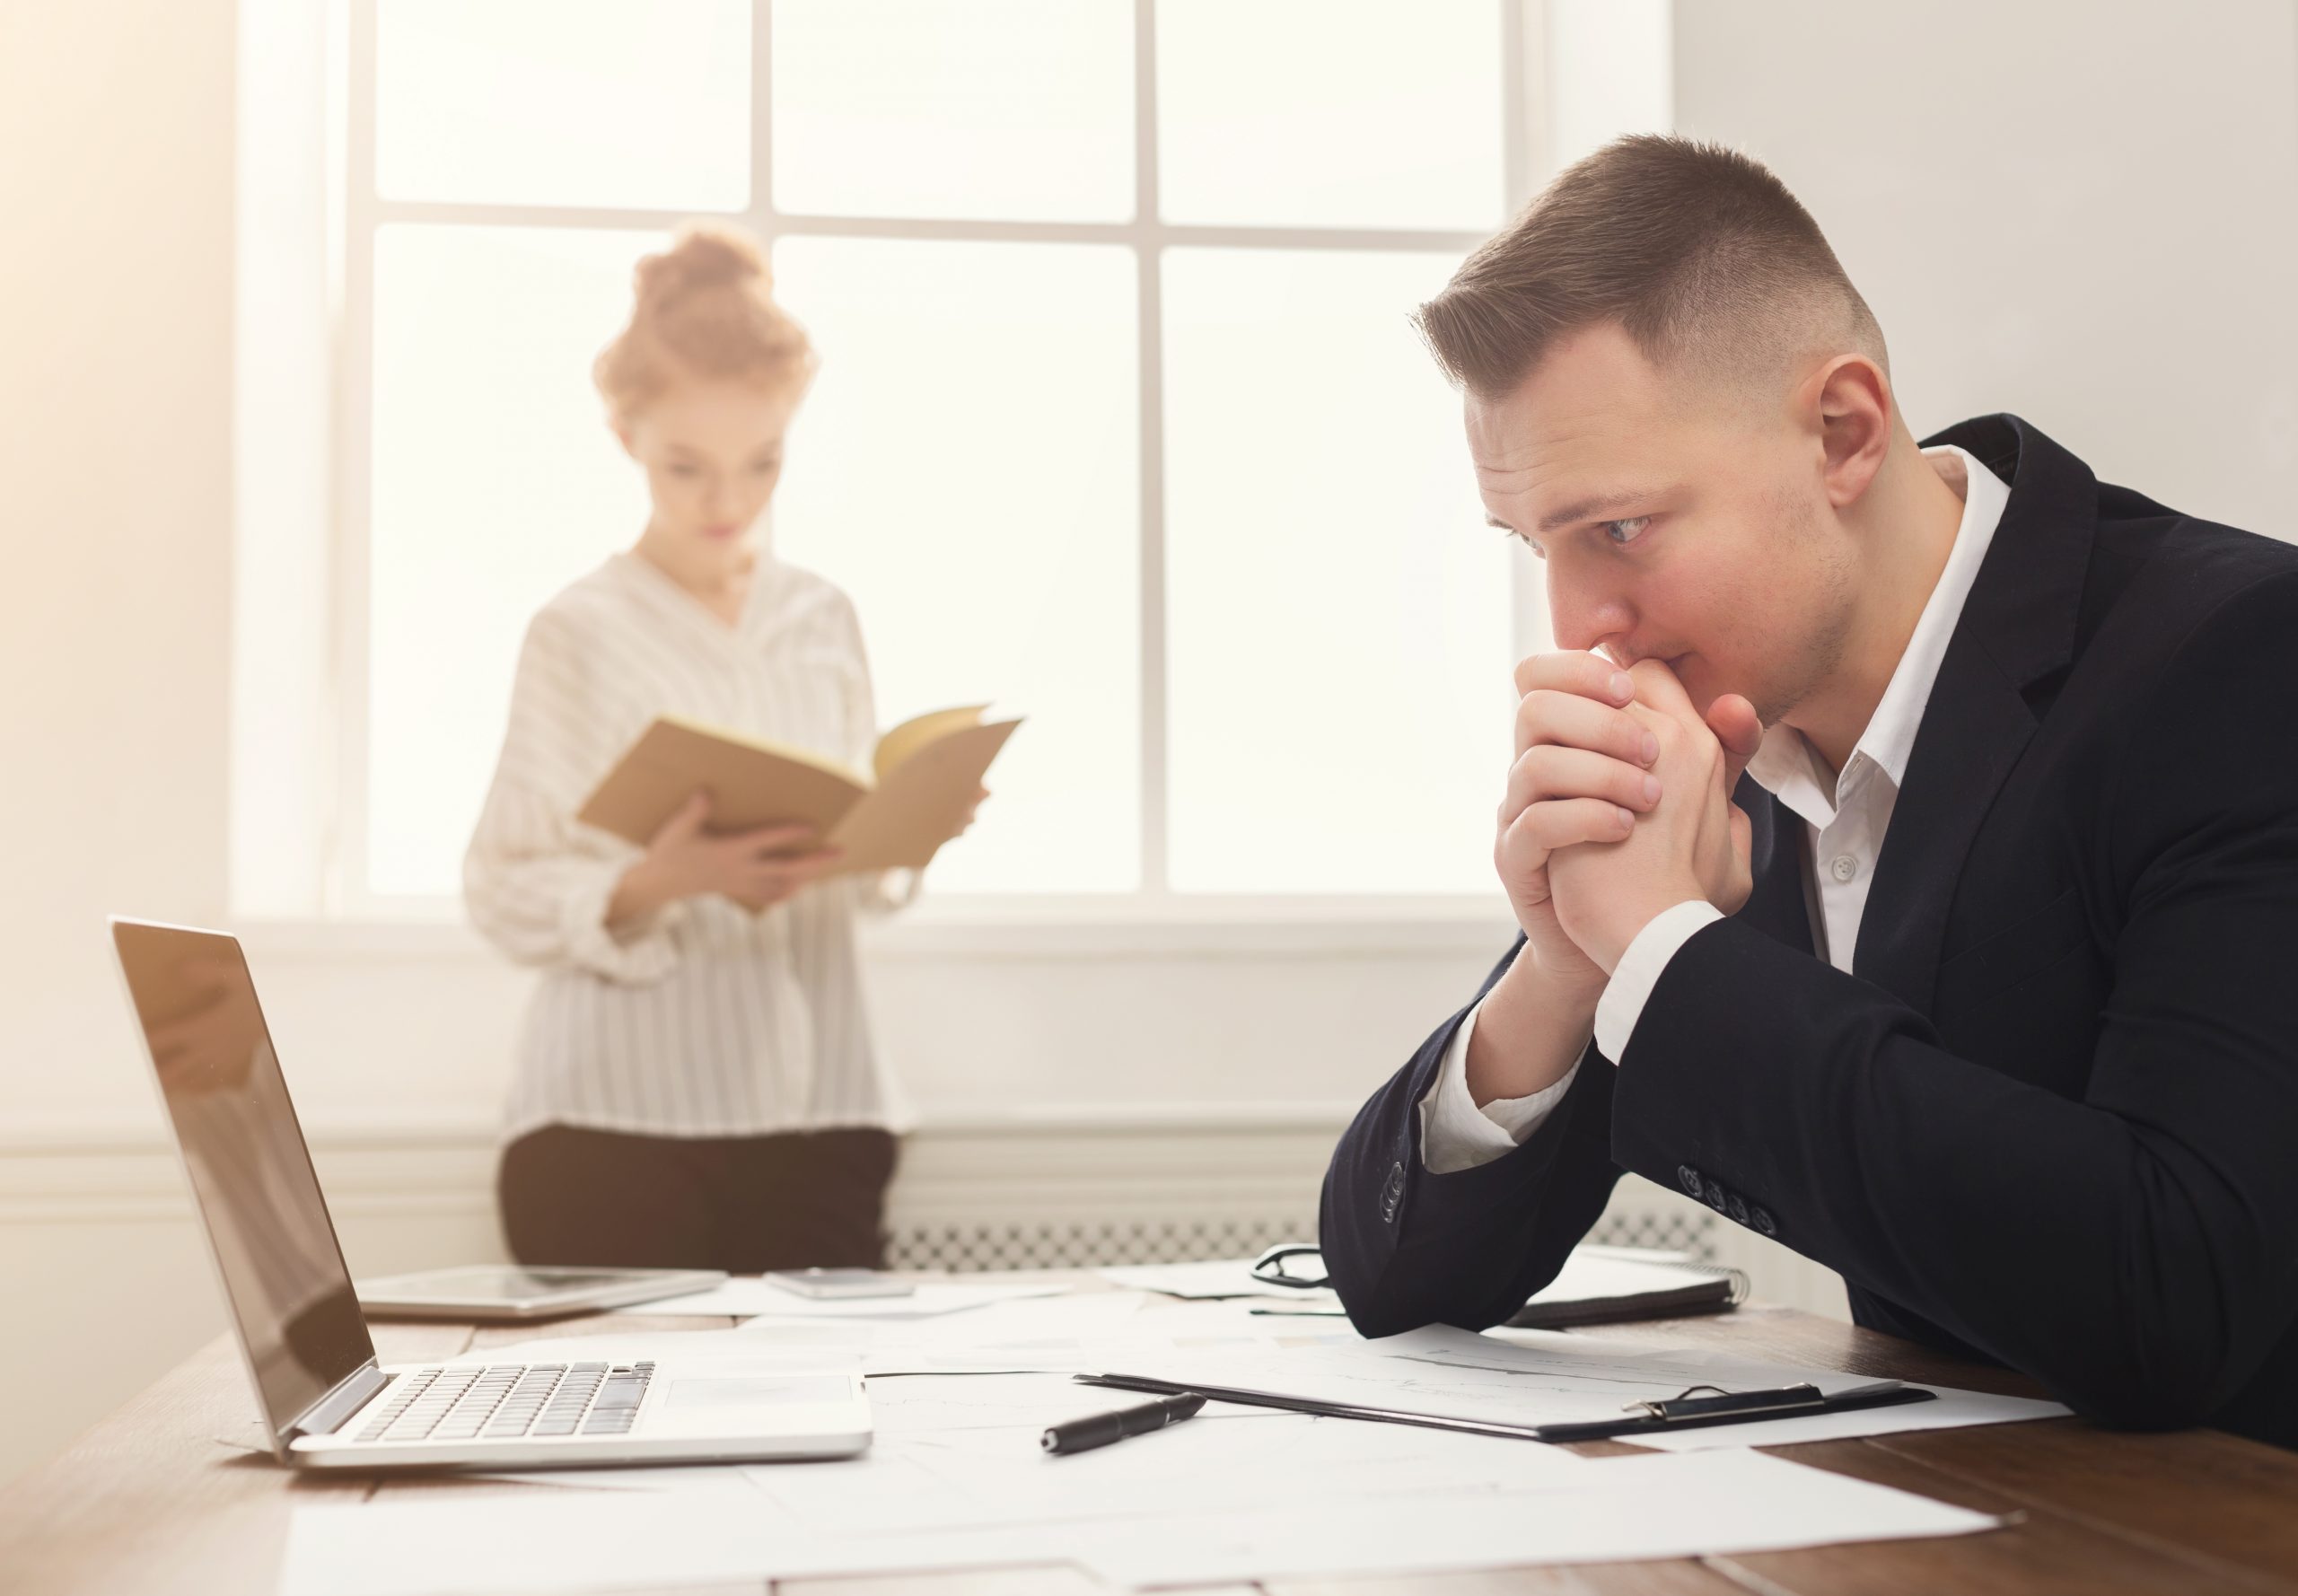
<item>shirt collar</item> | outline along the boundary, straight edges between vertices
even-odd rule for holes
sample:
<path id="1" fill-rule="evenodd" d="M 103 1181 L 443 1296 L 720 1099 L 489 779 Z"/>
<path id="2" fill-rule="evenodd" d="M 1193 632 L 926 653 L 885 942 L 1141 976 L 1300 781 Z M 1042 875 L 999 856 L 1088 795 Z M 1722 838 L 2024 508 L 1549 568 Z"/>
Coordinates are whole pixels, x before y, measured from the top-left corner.
<path id="1" fill-rule="evenodd" d="M 1977 458 L 1958 446 L 1947 445 L 1923 452 L 1951 483 L 1958 467 L 1963 478 L 1963 509 L 1952 549 L 1888 685 L 1843 770 L 1832 785 L 1825 779 L 1825 764 L 1799 732 L 1783 723 L 1768 727 L 1746 774 L 1814 827 L 1831 822 L 1843 794 L 1870 766 L 1897 789 L 1902 783 L 1912 747 L 1946 649 L 2008 501 L 2009 487 Z"/>

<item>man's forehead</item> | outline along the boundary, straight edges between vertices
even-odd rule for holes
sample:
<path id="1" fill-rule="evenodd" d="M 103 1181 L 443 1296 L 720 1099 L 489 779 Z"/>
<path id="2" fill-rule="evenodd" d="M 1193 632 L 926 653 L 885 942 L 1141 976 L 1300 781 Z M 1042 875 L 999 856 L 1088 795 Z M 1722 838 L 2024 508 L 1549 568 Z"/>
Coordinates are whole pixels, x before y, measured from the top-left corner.
<path id="1" fill-rule="evenodd" d="M 1608 503 L 1616 496 L 1658 485 L 1680 463 L 1653 425 L 1621 407 L 1592 406 L 1571 414 L 1513 411 L 1506 405 L 1478 410 L 1472 405 L 1469 418 L 1470 450 L 1480 493 L 1495 508 L 1504 505 L 1508 522 L 1527 532 L 1567 504 Z"/>
<path id="2" fill-rule="evenodd" d="M 1479 470 L 1509 473 L 1546 469 L 1551 462 L 1607 454 L 1645 440 L 1673 408 L 1665 381 L 1618 326 L 1593 326 L 1559 339 L 1516 387 L 1495 399 L 1469 395 L 1469 448 Z"/>
<path id="3" fill-rule="evenodd" d="M 1589 473 L 1641 472 L 1651 469 L 1661 440 L 1678 414 L 1659 375 L 1619 329 L 1590 329 L 1562 340 L 1514 390 L 1496 399 L 1469 395 L 1466 404 L 1467 434 L 1480 487 L 1487 493 L 1512 496 L 1539 491 L 1564 477 Z"/>

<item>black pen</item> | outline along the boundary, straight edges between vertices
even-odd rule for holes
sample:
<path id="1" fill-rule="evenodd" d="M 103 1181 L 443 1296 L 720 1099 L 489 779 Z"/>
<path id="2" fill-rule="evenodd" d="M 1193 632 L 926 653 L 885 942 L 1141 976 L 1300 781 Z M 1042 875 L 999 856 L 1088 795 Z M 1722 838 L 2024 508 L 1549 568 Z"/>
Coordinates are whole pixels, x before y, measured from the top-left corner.
<path id="1" fill-rule="evenodd" d="M 1043 1432 L 1040 1443 L 1046 1451 L 1057 1454 L 1074 1453 L 1107 1445 L 1122 1439 L 1155 1431 L 1194 1416 L 1203 1407 L 1206 1398 L 1193 1392 L 1184 1392 L 1138 1406 L 1083 1417 L 1055 1425 Z"/>

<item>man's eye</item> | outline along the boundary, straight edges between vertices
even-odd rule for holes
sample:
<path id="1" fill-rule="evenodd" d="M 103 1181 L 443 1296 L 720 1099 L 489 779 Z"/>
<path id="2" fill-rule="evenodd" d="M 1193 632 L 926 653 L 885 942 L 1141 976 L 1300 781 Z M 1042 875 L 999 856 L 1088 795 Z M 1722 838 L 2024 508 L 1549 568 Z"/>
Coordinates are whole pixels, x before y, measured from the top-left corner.
<path id="1" fill-rule="evenodd" d="M 1531 538 L 1516 531 L 1513 529 L 1504 527 L 1499 529 L 1504 538 L 1520 541 L 1535 556 L 1544 560 L 1546 557 L 1544 548 Z"/>
<path id="2" fill-rule="evenodd" d="M 1624 546 L 1635 542 L 1647 530 L 1653 519 L 1648 516 L 1609 521 L 1601 523 L 1604 533 L 1615 545 Z"/>

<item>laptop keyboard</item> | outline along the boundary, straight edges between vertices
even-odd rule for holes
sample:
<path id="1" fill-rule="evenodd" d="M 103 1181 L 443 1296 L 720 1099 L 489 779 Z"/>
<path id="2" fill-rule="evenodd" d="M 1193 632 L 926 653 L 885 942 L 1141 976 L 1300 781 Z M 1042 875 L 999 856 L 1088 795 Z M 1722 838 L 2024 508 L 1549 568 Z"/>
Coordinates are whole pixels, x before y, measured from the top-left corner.
<path id="1" fill-rule="evenodd" d="M 360 1442 L 458 1441 L 628 1434 L 651 1382 L 655 1364 L 648 1361 L 622 1364 L 601 1362 L 420 1369 L 405 1377 L 355 1438 Z"/>

